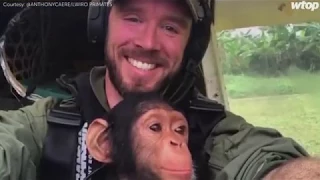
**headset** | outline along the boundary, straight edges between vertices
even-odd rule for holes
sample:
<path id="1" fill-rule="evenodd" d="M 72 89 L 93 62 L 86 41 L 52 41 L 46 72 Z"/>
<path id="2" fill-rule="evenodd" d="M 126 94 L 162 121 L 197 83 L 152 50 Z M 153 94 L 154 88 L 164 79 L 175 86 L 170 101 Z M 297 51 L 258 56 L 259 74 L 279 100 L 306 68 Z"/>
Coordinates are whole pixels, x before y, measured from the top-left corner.
<path id="1" fill-rule="evenodd" d="M 163 94 L 167 94 L 164 96 L 171 96 L 167 98 L 174 103 L 180 101 L 186 94 L 194 84 L 196 73 L 207 49 L 211 36 L 211 26 L 214 22 L 213 10 L 215 6 L 215 0 L 185 0 L 188 5 L 193 16 L 193 24 L 189 41 L 185 51 L 183 63 L 183 67 L 179 75 L 163 90 Z M 91 1 L 103 4 L 103 6 L 89 6 L 88 12 L 87 25 L 87 34 L 89 42 L 102 44 L 104 43 L 107 32 L 108 19 L 110 11 L 113 5 L 117 0 L 93 0 Z M 179 87 L 176 85 L 179 84 Z"/>

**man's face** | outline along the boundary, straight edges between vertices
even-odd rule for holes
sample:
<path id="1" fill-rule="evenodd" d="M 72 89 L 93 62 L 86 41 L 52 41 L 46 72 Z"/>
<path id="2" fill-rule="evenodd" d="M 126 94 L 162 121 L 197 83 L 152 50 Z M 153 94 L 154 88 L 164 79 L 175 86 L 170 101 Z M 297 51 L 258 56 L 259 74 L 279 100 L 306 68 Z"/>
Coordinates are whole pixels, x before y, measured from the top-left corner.
<path id="1" fill-rule="evenodd" d="M 175 0 L 126 0 L 125 3 L 121 3 L 115 4 L 111 11 L 109 18 L 107 41 L 105 50 L 106 58 L 110 79 L 120 93 L 131 92 L 139 92 L 154 91 L 158 90 L 173 77 L 180 68 L 184 53 L 191 31 L 192 20 L 185 6 Z"/>

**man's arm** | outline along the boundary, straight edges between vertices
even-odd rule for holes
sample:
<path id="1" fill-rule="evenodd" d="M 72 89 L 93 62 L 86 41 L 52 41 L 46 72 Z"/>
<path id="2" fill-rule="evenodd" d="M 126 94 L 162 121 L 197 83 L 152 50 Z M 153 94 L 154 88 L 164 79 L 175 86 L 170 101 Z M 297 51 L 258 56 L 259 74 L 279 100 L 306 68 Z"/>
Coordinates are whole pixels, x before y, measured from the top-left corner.
<path id="1" fill-rule="evenodd" d="M 39 101 L 30 106 L 27 106 L 18 110 L 10 111 L 0 111 L 0 180 L 15 180 L 36 179 L 36 168 L 40 160 L 43 143 L 46 134 L 47 128 L 46 115 L 50 107 L 54 104 L 54 99 L 49 98 Z"/>
<path id="2" fill-rule="evenodd" d="M 215 126 L 209 138 L 207 139 L 205 148 L 210 155 L 209 165 L 216 176 L 216 179 L 223 180 L 246 180 L 261 179 L 273 169 L 292 159 L 299 157 L 308 156 L 308 153 L 298 144 L 293 140 L 289 138 L 285 138 L 276 130 L 268 128 L 255 127 L 248 123 L 241 117 L 228 112 L 227 113 L 227 117 Z"/>
<path id="3" fill-rule="evenodd" d="M 299 180 L 303 179 L 310 180 L 319 180 L 320 178 L 320 159 L 316 158 L 296 158 L 298 159 L 291 160 L 279 167 L 273 170 L 269 173 L 267 174 L 263 180 Z"/>

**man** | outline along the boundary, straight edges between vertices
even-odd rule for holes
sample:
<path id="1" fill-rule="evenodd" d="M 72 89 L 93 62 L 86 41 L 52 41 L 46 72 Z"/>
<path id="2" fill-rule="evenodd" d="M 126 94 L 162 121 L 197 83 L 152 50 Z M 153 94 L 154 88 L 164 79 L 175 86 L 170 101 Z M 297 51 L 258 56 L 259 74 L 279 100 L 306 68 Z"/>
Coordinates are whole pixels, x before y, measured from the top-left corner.
<path id="1" fill-rule="evenodd" d="M 166 98 L 182 108 L 187 112 L 192 111 L 188 119 L 195 129 L 206 135 L 205 140 L 197 142 L 198 133 L 190 131 L 194 146 L 193 150 L 202 149 L 209 155 L 208 164 L 218 180 L 241 179 L 247 180 L 261 179 L 270 173 L 274 174 L 280 169 L 294 173 L 294 169 L 303 165 L 303 161 L 297 161 L 296 166 L 286 166 L 286 162 L 299 157 L 307 156 L 307 152 L 290 138 L 283 138 L 277 130 L 257 127 L 248 124 L 244 119 L 229 112 L 219 118 L 221 114 L 211 107 L 220 107 L 212 102 L 208 102 L 209 111 L 205 110 L 197 112 L 197 108 L 192 108 L 195 97 L 193 91 L 194 87 L 191 75 L 195 68 L 190 62 L 199 63 L 208 44 L 210 25 L 200 24 L 207 21 L 206 17 L 199 18 L 196 13 L 198 8 L 203 8 L 205 13 L 208 7 L 204 4 L 198 7 L 198 2 L 185 3 L 181 0 L 177 1 L 153 0 L 119 0 L 112 3 L 106 12 L 107 31 L 106 35 L 105 52 L 107 68 L 103 67 L 94 67 L 83 83 L 89 87 L 89 93 L 83 96 L 87 99 L 80 101 L 83 116 L 86 122 L 79 134 L 79 144 L 75 166 L 70 169 L 76 170 L 75 179 L 83 179 L 89 174 L 95 173 L 103 164 L 108 153 L 106 127 L 108 126 L 105 121 L 100 121 L 98 113 L 106 112 L 120 101 L 123 94 L 129 92 L 159 91 Z M 52 98 L 47 98 L 16 111 L 0 112 L 0 180 L 36 179 L 37 173 L 43 168 L 40 163 L 46 137 L 53 134 L 48 133 L 47 114 L 58 102 Z M 184 89 L 177 94 L 170 90 L 178 84 L 185 84 Z M 73 139 L 60 134 L 61 138 L 55 144 L 67 140 L 71 143 Z M 52 171 L 59 175 L 60 165 L 51 166 Z M 214 126 L 203 119 L 205 112 L 210 114 L 205 118 L 216 122 Z M 46 151 L 52 151 L 64 157 L 62 152 L 57 152 L 47 147 Z M 79 93 L 84 90 L 85 86 L 78 86 Z M 90 150 L 91 156 L 87 155 L 87 145 Z M 201 103 L 206 101 L 202 98 L 197 97 Z M 55 174 L 47 174 L 47 179 L 53 176 Z M 60 146 L 69 146 L 68 142 Z M 52 146 L 52 149 L 61 147 Z M 88 97 L 93 95 L 93 99 Z"/>

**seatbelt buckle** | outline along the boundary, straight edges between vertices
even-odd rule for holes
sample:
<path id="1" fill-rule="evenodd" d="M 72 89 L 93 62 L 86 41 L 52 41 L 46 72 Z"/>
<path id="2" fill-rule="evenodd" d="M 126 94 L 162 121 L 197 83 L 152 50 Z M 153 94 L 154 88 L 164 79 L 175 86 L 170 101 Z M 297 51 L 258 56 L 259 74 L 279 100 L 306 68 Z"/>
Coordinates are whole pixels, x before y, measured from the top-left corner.
<path id="1" fill-rule="evenodd" d="M 72 107 L 61 107 L 60 104 L 62 102 L 58 102 L 50 111 L 48 117 L 48 123 L 51 123 L 59 125 L 66 126 L 80 127 L 82 124 L 82 117 L 80 113 L 80 111 L 76 106 Z"/>
<path id="2" fill-rule="evenodd" d="M 73 97 L 77 96 L 78 93 L 74 83 L 74 80 L 73 79 L 68 77 L 64 74 L 63 74 L 58 78 L 57 77 L 56 81 L 61 89 L 62 89 L 68 93 L 70 93 Z"/>

